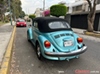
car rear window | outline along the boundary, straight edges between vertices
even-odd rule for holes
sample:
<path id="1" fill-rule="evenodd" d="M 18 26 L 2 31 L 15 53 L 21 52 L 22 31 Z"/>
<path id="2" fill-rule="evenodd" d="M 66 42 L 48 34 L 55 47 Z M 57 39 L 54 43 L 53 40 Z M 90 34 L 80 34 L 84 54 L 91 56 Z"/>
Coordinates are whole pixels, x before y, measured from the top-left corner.
<path id="1" fill-rule="evenodd" d="M 25 22 L 25 20 L 21 19 L 19 20 L 16 21 L 18 22 Z"/>
<path id="2" fill-rule="evenodd" d="M 55 22 L 50 22 L 49 25 L 50 29 L 61 29 L 65 28 L 69 29 L 70 27 L 68 23 L 67 22 L 59 21 L 61 22 L 57 21 Z"/>
<path id="3" fill-rule="evenodd" d="M 53 21 L 55 22 L 51 22 L 48 24 L 50 29 L 63 29 L 64 28 L 69 29 L 70 27 L 68 23 L 63 21 Z"/>

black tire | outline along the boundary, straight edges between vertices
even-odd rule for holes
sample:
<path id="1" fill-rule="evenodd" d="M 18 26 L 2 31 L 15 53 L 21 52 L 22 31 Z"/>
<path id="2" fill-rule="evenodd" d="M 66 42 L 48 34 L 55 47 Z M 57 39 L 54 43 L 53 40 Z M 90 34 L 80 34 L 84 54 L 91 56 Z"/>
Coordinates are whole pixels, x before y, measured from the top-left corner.
<path id="1" fill-rule="evenodd" d="M 36 54 L 39 60 L 43 60 L 43 57 L 41 53 L 41 48 L 39 44 L 37 44 L 36 47 Z"/>

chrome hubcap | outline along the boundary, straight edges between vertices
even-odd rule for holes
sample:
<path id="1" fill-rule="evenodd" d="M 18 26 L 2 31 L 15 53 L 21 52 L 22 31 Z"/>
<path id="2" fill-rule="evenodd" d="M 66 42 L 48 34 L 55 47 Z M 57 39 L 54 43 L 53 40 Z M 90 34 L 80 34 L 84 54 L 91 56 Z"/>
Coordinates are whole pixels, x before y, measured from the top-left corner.
<path id="1" fill-rule="evenodd" d="M 37 50 L 37 54 L 40 58 L 40 47 L 38 45 Z"/>

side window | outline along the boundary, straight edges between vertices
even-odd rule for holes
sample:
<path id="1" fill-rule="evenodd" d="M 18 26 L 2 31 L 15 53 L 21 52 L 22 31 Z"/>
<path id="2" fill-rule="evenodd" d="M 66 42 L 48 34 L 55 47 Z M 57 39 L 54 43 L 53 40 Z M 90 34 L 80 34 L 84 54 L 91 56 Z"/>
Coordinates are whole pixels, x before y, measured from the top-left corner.
<path id="1" fill-rule="evenodd" d="M 34 22 L 34 27 L 38 29 L 38 23 L 36 22 Z"/>

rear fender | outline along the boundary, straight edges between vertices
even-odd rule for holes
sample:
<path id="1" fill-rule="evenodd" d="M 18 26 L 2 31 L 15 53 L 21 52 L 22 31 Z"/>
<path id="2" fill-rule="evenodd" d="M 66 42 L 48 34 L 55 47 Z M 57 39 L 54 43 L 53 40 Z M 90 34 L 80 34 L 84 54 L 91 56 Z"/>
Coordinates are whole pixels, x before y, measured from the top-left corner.
<path id="1" fill-rule="evenodd" d="M 41 47 L 44 48 L 44 41 L 48 40 L 43 36 L 41 35 L 38 36 L 38 41 Z"/>
<path id="2" fill-rule="evenodd" d="M 81 47 L 83 44 L 84 43 L 79 43 L 78 44 L 77 39 L 79 36 L 75 33 L 74 32 L 75 41 L 77 45 Z"/>
<path id="3" fill-rule="evenodd" d="M 32 34 L 32 28 L 29 28 L 27 31 L 27 33 L 29 37 L 29 39 L 33 39 L 33 34 L 32 36 L 33 32 Z"/>
<path id="4" fill-rule="evenodd" d="M 44 51 L 47 51 L 52 52 L 53 48 L 54 48 L 52 44 L 51 44 L 50 48 L 45 48 L 44 43 L 47 39 L 48 40 L 47 38 L 41 35 L 38 36 L 38 41 L 42 50 L 43 51 L 41 51 L 43 55 Z"/>

